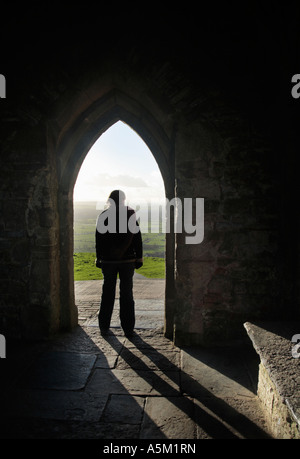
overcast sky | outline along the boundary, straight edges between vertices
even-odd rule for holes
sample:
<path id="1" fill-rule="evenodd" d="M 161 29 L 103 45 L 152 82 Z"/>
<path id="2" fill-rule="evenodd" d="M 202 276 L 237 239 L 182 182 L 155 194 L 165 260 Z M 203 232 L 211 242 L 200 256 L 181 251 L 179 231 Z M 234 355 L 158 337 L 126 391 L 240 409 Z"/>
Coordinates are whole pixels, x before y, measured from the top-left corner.
<path id="1" fill-rule="evenodd" d="M 151 152 L 141 138 L 128 126 L 122 122 L 117 122 L 98 139 L 90 150 L 85 159 L 79 172 L 77 180 L 74 188 L 74 201 L 106 201 L 109 194 L 113 189 L 122 189 L 125 193 L 129 204 L 145 200 L 155 202 L 164 200 L 165 196 L 165 192 L 162 177 L 156 162 Z"/>

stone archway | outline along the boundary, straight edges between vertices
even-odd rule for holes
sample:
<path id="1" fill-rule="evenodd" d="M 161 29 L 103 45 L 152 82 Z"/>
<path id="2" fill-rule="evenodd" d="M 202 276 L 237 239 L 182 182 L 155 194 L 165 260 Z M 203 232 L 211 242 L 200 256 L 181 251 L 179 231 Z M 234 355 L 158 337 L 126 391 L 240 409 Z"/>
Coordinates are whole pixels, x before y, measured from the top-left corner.
<path id="1" fill-rule="evenodd" d="M 297 246 L 298 222 L 295 218 L 297 141 L 294 112 L 288 110 L 290 101 L 281 105 L 291 90 L 285 91 L 280 71 L 270 84 L 270 64 L 278 62 L 278 48 L 283 56 L 291 56 L 291 49 L 279 39 L 273 50 L 260 23 L 255 39 L 252 35 L 254 21 L 249 29 L 243 21 L 237 26 L 234 15 L 208 18 L 207 27 L 199 28 L 196 20 L 179 27 L 162 18 L 153 34 L 153 22 L 129 25 L 123 18 L 117 27 L 115 13 L 106 24 L 114 32 L 109 34 L 97 16 L 92 28 L 90 14 L 85 23 L 81 15 L 72 23 L 69 8 L 66 21 L 61 17 L 60 27 L 64 34 L 52 33 L 53 23 L 48 34 L 42 21 L 46 47 L 32 45 L 37 42 L 35 28 L 27 25 L 15 52 L 6 54 L 3 71 L 10 88 L 8 98 L 2 99 L 1 122 L 1 265 L 0 324 L 3 335 L 38 339 L 77 323 L 74 304 L 72 262 L 72 187 L 79 167 L 90 146 L 114 121 L 123 120 L 141 136 L 154 154 L 162 173 L 168 198 L 205 198 L 205 237 L 203 243 L 195 247 L 185 245 L 183 237 L 169 235 L 167 241 L 166 333 L 176 342 L 193 343 L 223 342 L 240 335 L 243 322 L 268 318 L 298 317 L 299 293 L 299 268 Z M 212 41 L 205 39 L 212 26 L 215 33 Z M 33 31 L 33 36 L 26 40 L 28 29 Z"/>
<path id="2" fill-rule="evenodd" d="M 95 101 L 81 112 L 60 138 L 57 146 L 58 170 L 58 203 L 60 251 L 59 259 L 60 271 L 60 329 L 71 328 L 77 324 L 77 310 L 74 299 L 73 250 L 73 189 L 82 163 L 90 148 L 100 135 L 117 121 L 123 121 L 136 131 L 148 146 L 157 162 L 163 178 L 166 192 L 166 197 L 171 200 L 174 196 L 174 170 L 171 141 L 155 119 L 146 108 L 130 97 L 118 90 L 113 89 Z M 166 235 L 166 280 L 165 303 L 165 335 L 171 338 L 173 333 L 174 297 L 174 234 L 170 233 Z"/>
<path id="3" fill-rule="evenodd" d="M 198 89 L 180 82 L 183 89 L 179 93 L 171 71 L 159 82 L 139 73 L 118 71 L 113 65 L 96 72 L 85 70 L 57 97 L 36 126 L 8 133 L 6 148 L 10 153 L 11 162 L 5 182 L 9 199 L 4 205 L 7 228 L 11 228 L 9 244 L 15 245 L 7 251 L 12 263 L 5 269 L 14 276 L 5 299 L 10 308 L 2 320 L 6 330 L 11 329 L 17 334 L 32 339 L 48 336 L 62 329 L 69 329 L 77 324 L 77 310 L 75 306 L 73 275 L 73 189 L 78 172 L 85 156 L 96 139 L 118 120 L 123 121 L 136 131 L 152 151 L 162 174 L 168 199 L 205 198 L 205 235 L 203 243 L 196 245 L 186 245 L 184 234 L 167 234 L 166 251 L 165 334 L 177 344 L 199 344 L 224 341 L 240 336 L 243 322 L 256 318 L 265 318 L 280 306 L 281 292 L 276 289 L 278 273 L 282 266 L 276 262 L 280 233 L 278 226 L 278 189 L 275 170 L 269 167 L 272 149 L 266 138 L 218 92 L 213 94 L 199 84 Z M 24 145 L 30 152 L 26 169 L 22 174 L 23 186 L 19 186 L 19 158 L 24 158 Z M 23 216 L 22 231 L 16 232 L 16 211 Z"/>

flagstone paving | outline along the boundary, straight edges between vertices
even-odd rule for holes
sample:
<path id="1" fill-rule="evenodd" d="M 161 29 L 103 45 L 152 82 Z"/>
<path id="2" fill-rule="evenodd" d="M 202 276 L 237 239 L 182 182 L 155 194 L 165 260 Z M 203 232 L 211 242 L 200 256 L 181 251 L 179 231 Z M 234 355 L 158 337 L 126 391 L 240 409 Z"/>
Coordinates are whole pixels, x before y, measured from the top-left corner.
<path id="1" fill-rule="evenodd" d="M 258 357 L 252 347 L 202 349 L 196 348 L 179 348 L 163 336 L 162 330 L 163 310 L 156 303 L 145 324 L 145 313 L 132 339 L 127 339 L 116 321 L 108 336 L 101 336 L 97 324 L 96 310 L 99 306 L 99 282 L 92 296 L 91 285 L 85 284 L 82 289 L 90 292 L 79 295 L 78 287 L 76 301 L 79 307 L 80 323 L 72 333 L 64 333 L 47 342 L 23 344 L 21 348 L 15 343 L 7 342 L 7 359 L 2 359 L 1 402 L 1 425 L 0 438 L 73 438 L 118 439 L 158 439 L 269 438 L 264 416 L 256 392 L 255 370 Z M 147 309 L 147 300 L 159 301 L 154 296 L 155 289 L 163 295 L 164 282 L 153 282 L 151 287 L 140 288 L 140 299 L 136 290 L 136 301 L 145 300 L 142 307 Z M 90 307 L 81 307 L 84 300 Z"/>

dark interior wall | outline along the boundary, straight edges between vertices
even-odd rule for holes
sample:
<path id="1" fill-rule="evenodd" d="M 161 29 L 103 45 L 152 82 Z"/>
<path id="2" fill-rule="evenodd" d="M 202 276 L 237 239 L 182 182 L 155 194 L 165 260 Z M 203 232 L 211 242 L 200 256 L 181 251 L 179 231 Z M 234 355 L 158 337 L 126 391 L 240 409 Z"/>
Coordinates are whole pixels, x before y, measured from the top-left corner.
<path id="1" fill-rule="evenodd" d="M 31 337 L 45 336 L 60 328 L 62 321 L 61 243 L 60 232 L 62 224 L 58 199 L 60 168 L 57 146 L 67 131 L 90 105 L 115 87 L 137 99 L 158 122 L 171 145 L 169 154 L 173 155 L 176 192 L 179 197 L 205 197 L 205 243 L 187 247 L 179 235 L 173 248 L 176 258 L 176 299 L 174 323 L 178 342 L 198 342 L 228 338 L 241 328 L 241 323 L 252 318 L 274 318 L 299 317 L 299 240 L 297 168 L 298 164 L 297 103 L 290 95 L 292 74 L 300 72 L 295 65 L 299 60 L 299 38 L 297 34 L 297 12 L 272 4 L 272 10 L 260 3 L 251 2 L 234 10 L 201 10 L 184 14 L 144 10 L 134 17 L 131 10 L 119 15 L 75 7 L 58 12 L 44 6 L 29 8 L 18 15 L 8 12 L 2 34 L 3 51 L 0 72 L 6 76 L 8 97 L 1 99 L 1 228 L 1 332 L 7 335 Z M 97 81 L 101 81 L 94 93 L 87 91 Z"/>

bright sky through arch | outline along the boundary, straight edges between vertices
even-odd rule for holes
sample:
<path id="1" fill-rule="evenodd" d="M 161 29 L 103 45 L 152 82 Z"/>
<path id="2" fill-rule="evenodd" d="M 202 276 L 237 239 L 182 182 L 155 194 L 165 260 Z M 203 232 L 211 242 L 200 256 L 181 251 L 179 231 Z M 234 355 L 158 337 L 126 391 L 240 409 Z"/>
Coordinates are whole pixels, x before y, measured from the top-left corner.
<path id="1" fill-rule="evenodd" d="M 157 164 L 151 152 L 147 146 L 134 130 L 124 123 L 119 121 L 102 134 L 89 151 L 80 169 L 74 189 L 74 201 L 91 201 L 102 202 L 106 200 L 110 192 L 114 189 L 122 189 L 125 193 L 129 204 L 137 203 L 140 201 L 146 201 L 156 203 L 164 202 L 165 196 L 164 186 L 161 174 Z"/>

